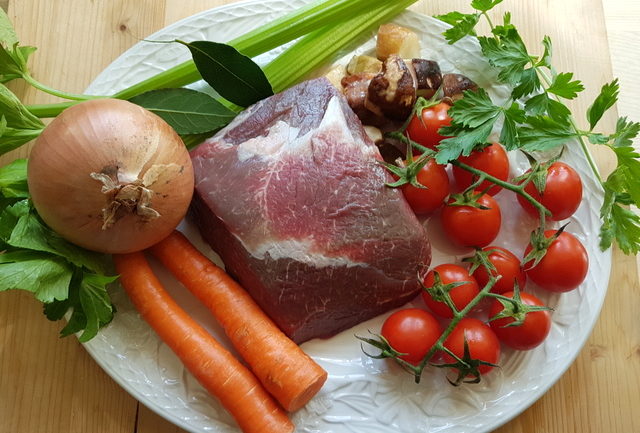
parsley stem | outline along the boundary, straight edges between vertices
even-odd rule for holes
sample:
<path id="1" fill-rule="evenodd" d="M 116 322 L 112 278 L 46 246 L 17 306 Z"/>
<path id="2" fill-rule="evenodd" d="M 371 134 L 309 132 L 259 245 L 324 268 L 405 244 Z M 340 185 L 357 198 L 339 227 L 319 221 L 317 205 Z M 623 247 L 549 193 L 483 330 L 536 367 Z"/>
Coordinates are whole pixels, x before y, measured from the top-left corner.
<path id="1" fill-rule="evenodd" d="M 69 93 L 57 90 L 45 85 L 34 79 L 30 74 L 26 73 L 21 76 L 25 81 L 35 88 L 51 95 L 70 100 L 83 101 L 93 99 L 102 98 L 99 96 L 85 95 Z"/>
<path id="2" fill-rule="evenodd" d="M 603 187 L 604 183 L 598 168 L 589 149 L 582 132 L 578 127 L 572 114 L 569 114 L 568 119 L 571 127 L 574 131 L 589 165 L 596 178 Z M 548 88 L 553 84 L 550 78 L 539 66 L 533 65 L 535 68 L 538 75 L 547 87 Z M 553 94 L 555 101 L 561 102 L 559 96 Z"/>

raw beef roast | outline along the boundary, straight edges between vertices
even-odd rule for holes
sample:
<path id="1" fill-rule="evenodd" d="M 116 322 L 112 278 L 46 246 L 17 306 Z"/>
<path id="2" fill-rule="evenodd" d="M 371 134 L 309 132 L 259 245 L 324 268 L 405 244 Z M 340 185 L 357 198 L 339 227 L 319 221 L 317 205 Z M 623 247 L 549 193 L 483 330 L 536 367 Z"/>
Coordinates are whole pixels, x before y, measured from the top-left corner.
<path id="1" fill-rule="evenodd" d="M 430 245 L 424 230 L 399 191 L 384 185 L 391 179 L 379 162 L 381 158 L 377 148 L 366 135 L 360 122 L 339 92 L 326 79 L 315 79 L 301 84 L 250 107 L 227 127 L 192 152 L 196 181 L 196 193 L 192 210 L 203 236 L 224 261 L 227 271 L 237 278 L 265 311 L 290 338 L 299 343 L 315 337 L 326 337 L 403 304 L 415 296 L 419 289 L 417 276 L 431 261 Z"/>

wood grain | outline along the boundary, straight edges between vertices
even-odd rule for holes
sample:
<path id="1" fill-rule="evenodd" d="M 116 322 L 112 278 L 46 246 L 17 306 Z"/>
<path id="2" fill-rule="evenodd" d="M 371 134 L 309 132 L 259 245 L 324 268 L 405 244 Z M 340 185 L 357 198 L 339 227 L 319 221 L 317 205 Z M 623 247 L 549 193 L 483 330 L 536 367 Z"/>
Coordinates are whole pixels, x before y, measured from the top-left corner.
<path id="1" fill-rule="evenodd" d="M 41 306 L 25 293 L 12 292 L 0 294 L 0 433 L 72 432 L 131 433 L 176 433 L 182 431 L 136 402 L 103 373 L 74 339 L 57 339 L 60 325 L 47 322 L 42 315 Z M 624 257 L 616 250 L 609 292 L 600 317 L 591 337 L 573 365 L 555 386 L 527 411 L 500 429 L 499 433 L 640 431 L 640 420 L 635 409 L 640 402 L 640 329 L 637 325 L 637 315 L 640 310 L 640 290 L 634 257 Z M 40 47 L 31 64 L 34 75 L 43 82 L 65 90 L 79 92 L 109 63 L 138 40 L 168 24 L 202 10 L 235 1 L 227 0 L 8 0 L 8 12 L 23 42 Z M 566 0 L 562 2 L 505 2 L 501 9 L 510 9 L 528 44 L 533 47 L 547 34 L 554 39 L 556 63 L 560 71 L 575 71 L 589 89 L 574 105 L 577 112 L 583 112 L 604 82 L 612 78 L 609 48 L 616 51 L 613 63 L 624 90 L 620 111 L 639 117 L 637 75 L 630 72 L 638 68 L 640 46 L 638 5 L 630 0 Z M 431 14 L 466 8 L 467 0 L 430 0 L 421 2 L 412 9 Z M 55 99 L 13 83 L 12 88 L 27 103 L 51 102 Z M 609 170 L 613 161 L 610 155 L 600 151 L 597 158 L 604 171 Z M 0 164 L 27 153 L 25 148 L 0 159 Z M 607 32 L 604 16 L 619 23 Z M 604 120 L 604 126 L 613 127 L 613 113 Z M 567 25 L 567 17 L 576 22 L 581 25 Z"/>

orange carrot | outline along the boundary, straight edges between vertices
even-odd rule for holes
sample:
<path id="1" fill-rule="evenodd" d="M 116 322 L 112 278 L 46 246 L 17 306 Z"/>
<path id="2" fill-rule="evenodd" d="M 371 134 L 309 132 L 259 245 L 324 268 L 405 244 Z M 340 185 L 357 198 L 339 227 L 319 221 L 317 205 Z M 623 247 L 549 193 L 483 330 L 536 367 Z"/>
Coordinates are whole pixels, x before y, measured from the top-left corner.
<path id="1" fill-rule="evenodd" d="M 185 366 L 210 393 L 219 399 L 220 403 L 231 413 L 244 433 L 254 433 L 274 432 L 291 433 L 295 427 L 282 409 L 265 390 L 255 376 L 213 337 L 178 306 L 165 290 L 151 269 L 143 253 L 137 252 L 132 254 L 114 255 L 114 260 L 122 285 L 142 317 L 181 360 Z"/>
<path id="2" fill-rule="evenodd" d="M 326 380 L 327 373 L 282 332 L 239 284 L 195 248 L 186 237 L 177 231 L 173 231 L 167 238 L 150 248 L 151 252 L 191 292 L 210 310 L 222 326 L 235 347 L 265 387 L 280 403 L 287 411 L 294 411 L 304 406 L 320 389 Z"/>

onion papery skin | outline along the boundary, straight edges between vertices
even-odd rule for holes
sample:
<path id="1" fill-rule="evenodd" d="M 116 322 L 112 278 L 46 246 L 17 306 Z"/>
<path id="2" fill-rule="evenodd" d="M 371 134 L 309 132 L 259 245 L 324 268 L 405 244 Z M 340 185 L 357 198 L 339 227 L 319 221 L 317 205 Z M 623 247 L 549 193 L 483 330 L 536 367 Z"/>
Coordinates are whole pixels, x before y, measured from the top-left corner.
<path id="1" fill-rule="evenodd" d="M 130 102 L 113 99 L 98 99 L 81 103 L 66 110 L 49 124 L 35 142 L 28 161 L 28 185 L 34 206 L 45 223 L 67 240 L 86 249 L 107 253 L 127 253 L 144 249 L 167 237 L 185 216 L 194 190 L 193 166 L 187 150 L 177 133 L 160 117 Z M 114 190 L 105 187 L 105 181 L 115 181 L 111 186 L 133 182 L 148 192 L 149 206 L 157 215 L 148 209 L 133 208 L 119 207 L 110 224 L 105 224 L 104 211 L 113 202 Z"/>

